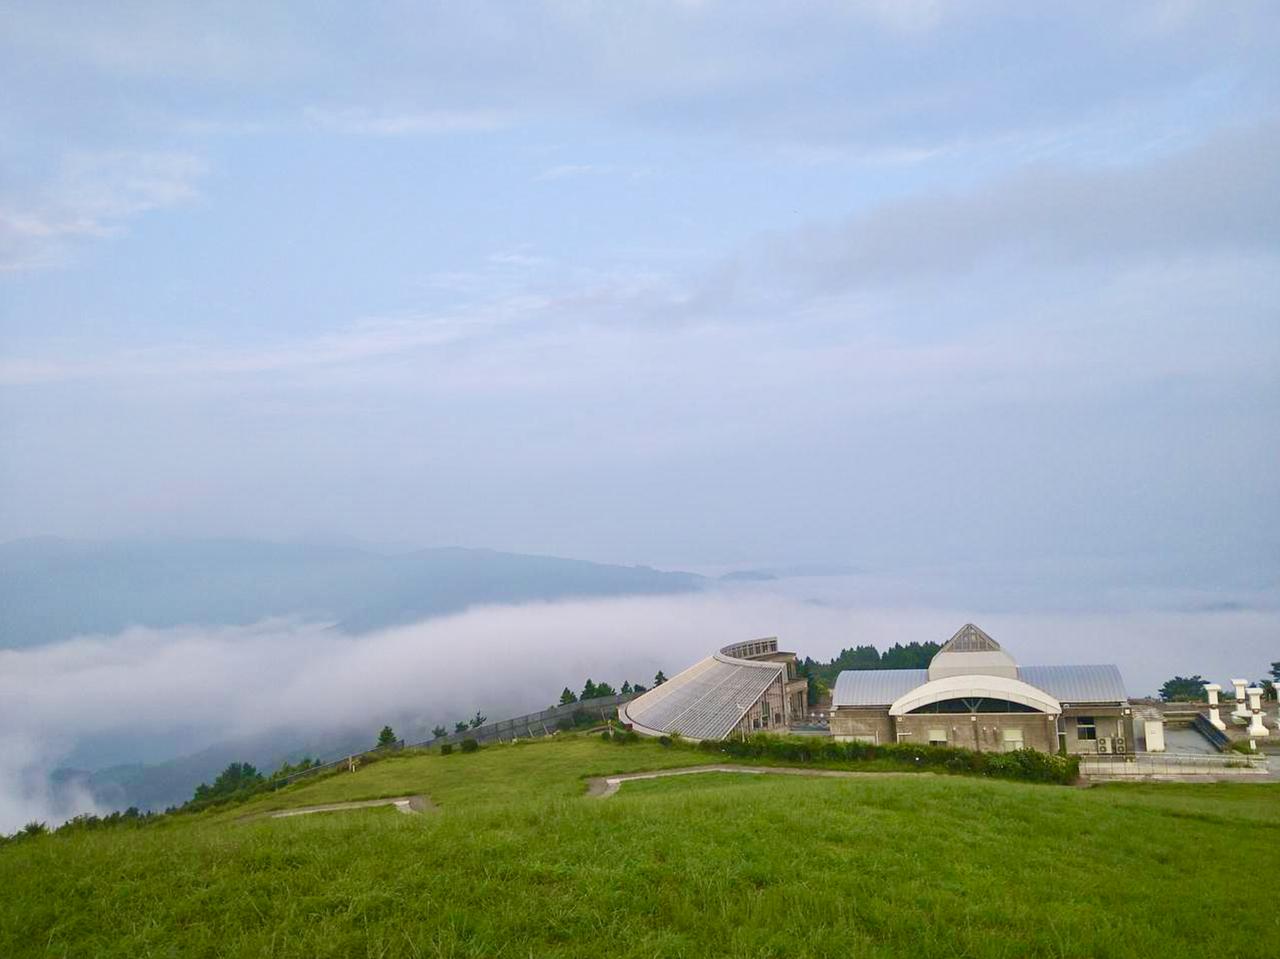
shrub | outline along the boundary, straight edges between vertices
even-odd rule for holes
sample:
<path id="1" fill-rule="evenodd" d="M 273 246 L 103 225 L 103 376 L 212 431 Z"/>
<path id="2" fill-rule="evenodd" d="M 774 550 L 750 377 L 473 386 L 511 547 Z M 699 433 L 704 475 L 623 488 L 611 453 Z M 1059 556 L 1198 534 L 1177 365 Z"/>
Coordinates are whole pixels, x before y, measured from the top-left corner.
<path id="1" fill-rule="evenodd" d="M 665 735 L 658 737 L 658 742 L 661 746 L 666 747 L 671 747 L 673 744 L 671 737 Z"/>
<path id="2" fill-rule="evenodd" d="M 473 738 L 468 737 L 461 742 L 460 746 L 462 753 L 474 753 L 480 749 L 479 743 Z"/>
<path id="3" fill-rule="evenodd" d="M 606 728 L 600 734 L 602 739 L 606 741 L 610 741 L 613 737 L 610 729 Z"/>
<path id="4" fill-rule="evenodd" d="M 952 747 L 905 743 L 877 744 L 856 741 L 846 742 L 808 737 L 786 737 L 769 734 L 758 734 L 748 738 L 719 741 L 702 741 L 698 745 L 699 750 L 745 758 L 769 758 L 798 763 L 823 762 L 855 762 L 885 760 L 897 765 L 915 768 L 934 768 L 951 772 L 974 774 L 1036 782 L 1068 784 L 1078 779 L 1079 759 L 1025 749 L 1004 753 L 987 753 Z"/>
<path id="5" fill-rule="evenodd" d="M 453 745 L 449 743 L 445 743 L 441 745 L 440 750 L 442 755 L 451 755 L 453 751 Z"/>

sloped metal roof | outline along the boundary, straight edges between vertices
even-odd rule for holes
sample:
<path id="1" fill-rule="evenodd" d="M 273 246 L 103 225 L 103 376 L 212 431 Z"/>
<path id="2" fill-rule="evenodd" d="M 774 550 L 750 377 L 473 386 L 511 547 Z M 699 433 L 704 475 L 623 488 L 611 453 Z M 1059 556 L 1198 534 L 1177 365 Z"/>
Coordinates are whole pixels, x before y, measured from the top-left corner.
<path id="1" fill-rule="evenodd" d="M 1046 692 L 1064 704 L 1099 703 L 1127 703 L 1128 697 L 1121 674 L 1115 665 L 1050 665 L 1046 666 L 1020 666 L 1018 672 L 1021 680 Z"/>
<path id="2" fill-rule="evenodd" d="M 887 707 L 906 693 L 928 681 L 928 671 L 924 669 L 877 669 L 873 670 L 850 670 L 839 672 L 833 694 L 833 706 L 882 706 Z"/>
<path id="3" fill-rule="evenodd" d="M 780 663 L 749 662 L 718 654 L 701 661 L 627 704 L 622 708 L 623 720 L 656 732 L 669 733 L 675 732 L 692 739 L 720 739 L 727 735 L 773 683 L 779 681 L 785 667 Z"/>

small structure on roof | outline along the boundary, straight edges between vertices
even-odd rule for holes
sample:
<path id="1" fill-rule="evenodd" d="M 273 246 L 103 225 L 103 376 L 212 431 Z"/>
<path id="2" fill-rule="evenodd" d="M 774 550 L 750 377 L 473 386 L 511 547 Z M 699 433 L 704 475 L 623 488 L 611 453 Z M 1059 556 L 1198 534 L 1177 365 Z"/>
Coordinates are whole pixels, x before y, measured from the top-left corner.
<path id="1" fill-rule="evenodd" d="M 837 739 L 876 742 L 909 742 L 956 746 L 983 751 L 998 751 L 1022 748 L 1089 754 L 1128 754 L 1134 752 L 1133 715 L 1119 670 L 1113 665 L 1047 666 L 1022 667 L 990 636 L 974 624 L 966 624 L 945 643 L 926 669 L 848 670 L 839 673 L 833 695 L 830 733 Z"/>

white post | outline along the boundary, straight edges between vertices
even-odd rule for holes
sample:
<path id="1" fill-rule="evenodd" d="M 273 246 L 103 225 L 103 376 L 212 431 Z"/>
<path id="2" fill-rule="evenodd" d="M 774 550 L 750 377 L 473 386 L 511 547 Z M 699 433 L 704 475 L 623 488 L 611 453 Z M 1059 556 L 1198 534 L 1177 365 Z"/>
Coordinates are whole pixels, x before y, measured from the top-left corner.
<path id="1" fill-rule="evenodd" d="M 1242 724 L 1250 719 L 1250 714 L 1247 708 L 1245 689 L 1248 685 L 1248 679 L 1231 679 L 1234 688 L 1236 704 L 1231 714 L 1234 722 Z"/>
<path id="2" fill-rule="evenodd" d="M 1260 698 L 1263 691 L 1258 687 L 1249 687 L 1247 691 L 1249 702 L 1251 721 L 1247 732 L 1251 739 L 1255 737 L 1259 738 L 1268 736 L 1269 732 L 1263 722 Z"/>
<path id="3" fill-rule="evenodd" d="M 1209 705 L 1208 717 L 1211 724 L 1220 731 L 1225 731 L 1226 727 L 1225 723 L 1221 718 L 1219 712 L 1219 693 L 1222 687 L 1218 684 L 1214 683 L 1205 685 L 1205 689 L 1207 693 Z"/>

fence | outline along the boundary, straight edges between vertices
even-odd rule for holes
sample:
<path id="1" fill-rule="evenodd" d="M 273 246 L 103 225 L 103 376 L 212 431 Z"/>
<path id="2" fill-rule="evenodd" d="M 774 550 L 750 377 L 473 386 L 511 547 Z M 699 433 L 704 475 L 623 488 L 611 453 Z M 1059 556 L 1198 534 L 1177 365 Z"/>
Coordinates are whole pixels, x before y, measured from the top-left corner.
<path id="1" fill-rule="evenodd" d="M 559 730 L 566 721 L 571 729 L 577 714 L 585 712 L 587 716 L 602 721 L 613 718 L 619 705 L 633 699 L 637 694 L 605 696 L 552 707 L 538 712 L 492 723 L 412 744 L 412 747 L 437 746 L 445 744 L 456 744 L 469 737 L 481 743 L 547 736 Z M 345 755 L 338 759 L 302 770 L 271 781 L 271 789 L 283 787 L 304 778 L 348 766 L 354 760 L 359 764 L 371 762 L 406 748 L 405 740 L 400 740 L 392 744 L 357 753 Z"/>
<path id="2" fill-rule="evenodd" d="M 1082 756 L 1080 770 L 1082 775 L 1091 778 L 1128 778 L 1150 776 L 1200 776 L 1268 775 L 1270 771 L 1268 758 L 1261 754 L 1196 755 L 1159 753 L 1143 753 L 1138 755 Z"/>
<path id="3" fill-rule="evenodd" d="M 415 746 L 433 746 L 458 743 L 469 737 L 480 743 L 542 737 L 552 734 L 561 728 L 570 728 L 575 720 L 575 714 L 586 713 L 589 717 L 603 721 L 615 717 L 618 706 L 633 699 L 638 694 L 627 694 L 607 697 L 600 697 L 552 707 L 538 712 L 484 725 L 413 744 Z M 568 727 L 561 725 L 567 722 Z"/>

